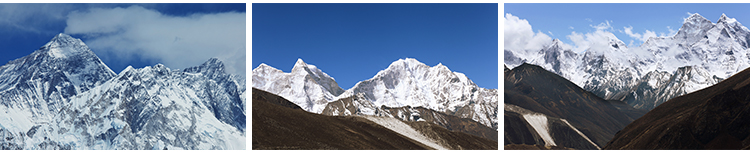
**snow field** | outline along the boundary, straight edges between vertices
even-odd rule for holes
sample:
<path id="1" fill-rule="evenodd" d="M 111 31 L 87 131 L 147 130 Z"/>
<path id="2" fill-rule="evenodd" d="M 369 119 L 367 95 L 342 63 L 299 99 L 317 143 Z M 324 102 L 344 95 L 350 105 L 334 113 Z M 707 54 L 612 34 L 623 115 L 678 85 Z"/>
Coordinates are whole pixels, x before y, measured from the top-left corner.
<path id="1" fill-rule="evenodd" d="M 555 142 L 554 141 L 549 133 L 549 128 L 547 118 L 545 115 L 539 114 L 524 114 L 523 116 L 527 121 L 536 131 L 545 142 L 545 146 L 556 146 Z"/>
<path id="2" fill-rule="evenodd" d="M 387 128 L 393 131 L 410 138 L 423 144 L 438 150 L 447 150 L 449 149 L 438 144 L 433 140 L 423 135 L 414 129 L 410 126 L 397 119 L 393 118 L 384 117 L 366 116 L 361 116 L 369 120 Z"/>

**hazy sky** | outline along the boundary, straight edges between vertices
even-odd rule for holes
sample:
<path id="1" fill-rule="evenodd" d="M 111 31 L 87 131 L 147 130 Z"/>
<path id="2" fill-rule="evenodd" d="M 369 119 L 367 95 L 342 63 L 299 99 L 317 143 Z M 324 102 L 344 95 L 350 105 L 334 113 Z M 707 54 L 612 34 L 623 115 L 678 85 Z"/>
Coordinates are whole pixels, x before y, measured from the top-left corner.
<path id="1" fill-rule="evenodd" d="M 28 55 L 49 41 L 59 33 L 65 33 L 82 40 L 114 71 L 118 73 L 129 65 L 138 68 L 149 66 L 161 63 L 173 69 L 180 69 L 192 66 L 198 66 L 212 57 L 217 57 L 225 63 L 226 69 L 229 73 L 245 75 L 246 45 L 246 4 L 241 4 L 0 4 L 0 56 L 0 63 L 4 64 L 9 61 Z"/>
<path id="2" fill-rule="evenodd" d="M 485 88 L 498 88 L 498 4 L 252 4 L 252 68 L 264 63 L 286 72 L 290 72 L 297 59 L 301 57 L 306 63 L 314 65 L 336 79 L 337 83 L 344 89 L 352 88 L 357 82 L 372 78 L 379 71 L 387 68 L 392 62 L 406 58 L 414 58 L 430 66 L 434 66 L 441 63 L 453 71 L 463 73 L 478 85 Z"/>

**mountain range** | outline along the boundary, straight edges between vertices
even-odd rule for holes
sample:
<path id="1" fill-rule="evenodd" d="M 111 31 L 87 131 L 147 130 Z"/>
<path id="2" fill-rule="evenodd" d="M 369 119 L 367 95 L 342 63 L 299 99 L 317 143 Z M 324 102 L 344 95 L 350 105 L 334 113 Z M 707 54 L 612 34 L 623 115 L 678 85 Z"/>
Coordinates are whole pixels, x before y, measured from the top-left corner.
<path id="1" fill-rule="evenodd" d="M 747 121 L 750 117 L 750 113 L 746 112 L 750 106 L 750 97 L 746 94 L 750 93 L 750 70 L 746 69 L 708 88 L 674 98 L 653 109 L 642 117 L 634 121 L 617 133 L 604 149 L 638 149 L 642 150 L 657 149 L 687 150 L 692 149 L 750 149 L 750 134 L 748 130 L 750 125 Z"/>
<path id="2" fill-rule="evenodd" d="M 458 117 L 470 119 L 490 128 L 497 129 L 497 90 L 481 88 L 474 83 L 462 73 L 452 71 L 442 64 L 431 67 L 411 58 L 395 60 L 387 69 L 378 72 L 373 78 L 358 82 L 355 86 L 347 90 L 340 88 L 333 78 L 319 69 L 315 66 L 298 59 L 290 73 L 286 73 L 265 64 L 261 64 L 252 71 L 253 87 L 262 90 L 281 96 L 296 104 L 306 111 L 319 114 L 344 116 L 351 115 L 374 115 L 394 117 L 404 120 L 419 121 L 411 117 L 428 113 L 422 112 L 414 112 L 408 115 L 387 113 L 384 109 L 402 107 L 420 107 Z"/>
<path id="3" fill-rule="evenodd" d="M 451 131 L 434 124 L 422 121 L 404 121 L 390 117 L 366 116 L 329 116 L 308 112 L 294 103 L 280 96 L 253 87 L 252 98 L 253 130 L 253 149 L 263 150 L 268 149 L 359 149 L 404 149 L 486 149 L 497 149 L 497 142 L 481 137 L 460 132 Z"/>
<path id="4" fill-rule="evenodd" d="M 713 85 L 750 66 L 750 51 L 747 50 L 750 45 L 750 31 L 734 18 L 730 18 L 723 14 L 715 23 L 696 13 L 685 19 L 683 25 L 674 36 L 664 37 L 651 37 L 641 45 L 637 47 L 628 47 L 613 35 L 608 38 L 609 43 L 603 48 L 590 48 L 581 53 L 577 53 L 563 47 L 562 42 L 556 39 L 550 44 L 546 45 L 540 50 L 531 50 L 517 51 L 504 49 L 504 62 L 506 66 L 513 68 L 525 63 L 538 65 L 571 81 L 586 90 L 591 92 L 604 99 L 622 101 L 636 108 L 649 110 L 672 98 L 692 92 Z"/>
<path id="5" fill-rule="evenodd" d="M 600 149 L 606 145 L 618 131 L 634 120 L 645 114 L 646 110 L 638 110 L 622 102 L 605 100 L 579 87 L 573 83 L 558 75 L 548 71 L 539 66 L 525 63 L 511 70 L 506 67 L 504 79 L 504 123 L 504 141 L 507 149 L 520 148 L 519 145 L 541 145 L 546 147 L 584 149 Z"/>
<path id="6" fill-rule="evenodd" d="M 245 77 L 225 73 L 223 62 L 213 58 L 201 65 L 180 70 L 173 70 L 161 64 L 138 69 L 129 67 L 117 74 L 107 67 L 87 46 L 84 42 L 65 34 L 59 34 L 48 43 L 29 55 L 9 62 L 0 67 L 0 115 L 0 148 L 5 149 L 209 149 L 245 149 Z"/>

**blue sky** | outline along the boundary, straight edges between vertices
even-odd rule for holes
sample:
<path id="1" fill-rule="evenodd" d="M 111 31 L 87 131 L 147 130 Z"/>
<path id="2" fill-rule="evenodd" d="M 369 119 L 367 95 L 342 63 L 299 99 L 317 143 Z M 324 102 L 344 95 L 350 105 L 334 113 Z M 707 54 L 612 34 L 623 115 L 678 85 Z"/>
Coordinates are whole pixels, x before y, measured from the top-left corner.
<path id="1" fill-rule="evenodd" d="M 130 64 L 136 69 L 161 63 L 173 69 L 181 69 L 187 67 L 200 65 L 212 57 L 216 57 L 224 61 L 227 71 L 231 73 L 245 75 L 246 27 L 245 20 L 246 4 L 155 4 L 16 4 L 6 4 L 0 4 L 0 63 L 4 64 L 9 61 L 28 55 L 49 41 L 58 33 L 65 33 L 82 40 L 114 71 L 118 73 Z"/>
<path id="2" fill-rule="evenodd" d="M 577 43 L 569 38 L 574 32 L 583 37 L 587 34 L 596 35 L 597 30 L 612 33 L 630 47 L 639 46 L 650 36 L 672 36 L 679 30 L 685 18 L 690 17 L 688 13 L 697 13 L 715 23 L 724 12 L 728 17 L 734 18 L 741 23 L 750 24 L 750 14 L 747 10 L 750 4 L 670 4 L 666 3 L 654 4 L 529 4 L 505 3 L 503 16 L 507 18 L 509 14 L 522 20 L 526 20 L 533 30 L 533 33 L 543 33 L 552 39 L 557 38 L 565 43 L 575 47 Z M 518 37 L 506 31 L 505 36 L 506 41 Z M 509 23 L 513 23 L 518 20 L 506 20 L 506 30 Z M 505 44 L 506 48 L 513 45 Z M 520 33 L 517 35 L 529 35 Z"/>
<path id="3" fill-rule="evenodd" d="M 334 78 L 344 90 L 353 87 L 357 82 L 372 78 L 377 72 L 386 68 L 397 59 L 414 58 L 430 66 L 434 66 L 441 63 L 453 71 L 463 73 L 481 87 L 496 89 L 498 84 L 498 4 L 252 4 L 252 68 L 264 63 L 289 73 L 297 59 L 301 57 L 306 63 L 315 65 Z"/>

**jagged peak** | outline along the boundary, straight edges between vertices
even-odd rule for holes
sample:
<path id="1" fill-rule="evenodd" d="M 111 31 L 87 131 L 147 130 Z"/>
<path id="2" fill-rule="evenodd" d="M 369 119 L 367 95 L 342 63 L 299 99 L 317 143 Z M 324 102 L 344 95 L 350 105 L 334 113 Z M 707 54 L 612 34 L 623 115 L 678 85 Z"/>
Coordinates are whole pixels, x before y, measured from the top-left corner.
<path id="1" fill-rule="evenodd" d="M 260 63 L 262 64 L 258 64 L 260 65 L 254 69 L 253 70 L 253 71 L 265 69 L 277 69 L 273 67 L 264 63 Z"/>
<path id="2" fill-rule="evenodd" d="M 60 33 L 54 37 L 46 44 L 42 47 L 50 48 L 61 47 L 72 45 L 86 45 L 80 39 L 74 38 L 72 36 L 62 33 Z"/>
<path id="3" fill-rule="evenodd" d="M 413 58 L 406 58 L 404 59 L 400 59 L 391 63 L 388 68 L 403 66 L 404 67 L 411 67 L 418 66 L 422 65 L 427 66 L 427 65 Z"/>
<path id="4" fill-rule="evenodd" d="M 445 67 L 440 61 L 438 64 L 433 67 Z"/>
<path id="5" fill-rule="evenodd" d="M 693 14 L 689 17 L 685 19 L 686 23 L 688 21 L 704 21 L 702 20 L 711 21 L 702 16 L 698 13 L 695 13 Z"/>
<path id="6" fill-rule="evenodd" d="M 306 63 L 300 58 L 298 58 L 294 65 L 292 69 L 292 72 L 296 72 L 300 70 L 300 69 L 304 70 L 310 66 L 310 65 Z"/>
<path id="7" fill-rule="evenodd" d="M 183 72 L 197 73 L 201 73 L 209 75 L 218 73 L 219 74 L 225 74 L 224 65 L 222 61 L 217 58 L 210 58 L 210 59 L 203 63 L 199 66 L 195 66 L 186 68 Z"/>
<path id="8" fill-rule="evenodd" d="M 562 43 L 559 39 L 555 38 L 555 40 L 554 38 L 552 42 L 553 46 L 555 44 L 562 44 Z"/>
<path id="9" fill-rule="evenodd" d="M 122 70 L 120 74 L 121 74 L 135 70 L 130 64 L 129 66 L 128 66 L 124 69 Z"/>
<path id="10" fill-rule="evenodd" d="M 734 18 L 730 18 L 723 13 L 722 14 L 718 21 L 716 22 L 719 23 L 732 23 L 736 22 L 736 19 Z"/>
<path id="11" fill-rule="evenodd" d="M 294 66 L 297 67 L 297 66 L 301 66 L 308 65 L 300 58 L 298 58 L 297 61 L 296 61 Z"/>

